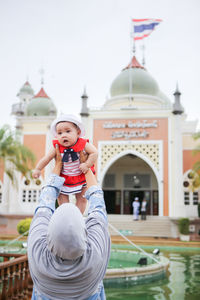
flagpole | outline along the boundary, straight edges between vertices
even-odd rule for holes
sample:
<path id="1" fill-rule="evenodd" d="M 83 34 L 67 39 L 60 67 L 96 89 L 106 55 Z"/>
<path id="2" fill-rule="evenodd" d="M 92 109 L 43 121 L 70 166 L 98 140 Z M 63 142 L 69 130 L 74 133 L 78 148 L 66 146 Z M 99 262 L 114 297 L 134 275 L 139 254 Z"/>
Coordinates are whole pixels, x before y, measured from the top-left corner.
<path id="1" fill-rule="evenodd" d="M 136 52 L 136 46 L 134 36 L 134 23 L 133 19 L 131 19 L 132 25 L 131 30 L 132 28 L 132 33 L 131 31 L 132 35 L 131 37 L 132 39 L 132 51 L 134 56 Z"/>
<path id="2" fill-rule="evenodd" d="M 144 40 L 143 38 L 142 50 L 143 56 L 142 61 L 142 65 L 145 67 L 146 62 L 145 57 L 145 52 L 146 48 L 145 45 Z"/>
<path id="3" fill-rule="evenodd" d="M 132 19 L 131 17 L 131 22 L 130 39 L 130 63 L 131 65 L 132 57 L 132 52 L 135 56 L 136 49 L 135 48 L 134 36 L 134 32 L 133 27 L 134 29 L 134 24 L 132 20 Z M 132 104 L 133 99 L 132 94 L 132 78 L 131 73 L 132 69 L 130 65 L 129 70 L 129 106 L 133 105 Z"/>

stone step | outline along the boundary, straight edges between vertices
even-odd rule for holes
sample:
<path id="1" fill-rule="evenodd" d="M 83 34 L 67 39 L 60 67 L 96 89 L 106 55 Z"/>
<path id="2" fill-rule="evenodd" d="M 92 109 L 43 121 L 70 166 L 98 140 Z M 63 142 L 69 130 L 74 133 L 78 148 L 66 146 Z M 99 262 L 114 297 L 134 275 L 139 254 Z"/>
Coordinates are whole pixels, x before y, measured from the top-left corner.
<path id="1" fill-rule="evenodd" d="M 177 227 L 173 221 L 168 217 L 147 216 L 147 220 L 145 221 L 142 220 L 134 221 L 131 215 L 108 215 L 108 217 L 109 223 L 122 233 L 125 235 L 139 236 L 160 237 L 177 238 L 178 236 L 178 231 Z M 110 234 L 113 235 L 120 235 L 116 231 L 110 228 Z"/>

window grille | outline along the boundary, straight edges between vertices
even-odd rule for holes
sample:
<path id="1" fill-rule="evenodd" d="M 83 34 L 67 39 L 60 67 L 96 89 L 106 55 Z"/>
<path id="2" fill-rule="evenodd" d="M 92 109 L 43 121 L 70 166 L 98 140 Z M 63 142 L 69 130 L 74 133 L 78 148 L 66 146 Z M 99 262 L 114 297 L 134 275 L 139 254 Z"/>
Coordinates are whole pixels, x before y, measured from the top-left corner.
<path id="1" fill-rule="evenodd" d="M 31 203 L 35 203 L 38 201 L 41 189 L 42 183 L 41 179 L 32 180 L 24 178 L 23 177 L 22 195 L 21 200 L 22 202 L 27 204 Z"/>
<path id="2" fill-rule="evenodd" d="M 198 205 L 198 192 L 193 192 L 193 205 Z"/>
<path id="3" fill-rule="evenodd" d="M 198 176 L 197 172 L 196 174 L 193 170 L 188 170 L 184 175 L 183 183 L 184 191 L 184 204 L 187 205 L 198 205 L 199 197 L 199 188 L 197 187 L 195 187 L 195 180 L 196 180 Z"/>
<path id="4" fill-rule="evenodd" d="M 25 188 L 22 192 L 22 202 L 27 203 L 33 203 L 37 202 L 38 198 L 39 200 L 40 190 L 35 190 L 33 189 L 29 190 L 25 190 Z"/>
<path id="5" fill-rule="evenodd" d="M 184 203 L 185 205 L 189 205 L 190 203 L 190 196 L 189 192 L 184 192 Z"/>

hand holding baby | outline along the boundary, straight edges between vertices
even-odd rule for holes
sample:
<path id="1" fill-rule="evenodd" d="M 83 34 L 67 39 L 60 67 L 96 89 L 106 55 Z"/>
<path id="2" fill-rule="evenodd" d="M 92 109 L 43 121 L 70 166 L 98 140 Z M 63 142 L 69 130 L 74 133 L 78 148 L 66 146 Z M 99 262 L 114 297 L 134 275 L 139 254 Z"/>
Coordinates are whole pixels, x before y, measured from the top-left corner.
<path id="1" fill-rule="evenodd" d="M 89 168 L 86 163 L 81 163 L 79 167 L 79 168 L 82 172 L 82 173 L 86 174 L 84 173 L 88 173 L 86 172 L 90 169 Z"/>

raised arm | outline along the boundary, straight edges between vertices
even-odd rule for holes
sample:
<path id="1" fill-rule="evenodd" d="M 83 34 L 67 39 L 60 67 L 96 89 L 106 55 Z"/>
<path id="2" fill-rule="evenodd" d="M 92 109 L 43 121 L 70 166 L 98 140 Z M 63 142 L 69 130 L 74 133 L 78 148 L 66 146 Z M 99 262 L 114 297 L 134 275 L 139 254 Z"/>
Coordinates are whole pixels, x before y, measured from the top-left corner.
<path id="1" fill-rule="evenodd" d="M 33 178 L 38 178 L 41 174 L 41 172 L 50 161 L 55 157 L 56 153 L 56 152 L 55 148 L 52 148 L 37 164 L 32 174 Z"/>
<path id="2" fill-rule="evenodd" d="M 62 159 L 59 149 L 59 147 L 56 143 L 55 154 L 55 164 L 54 168 L 52 172 L 57 175 L 59 176 L 62 168 Z"/>
<path id="3" fill-rule="evenodd" d="M 88 170 L 85 174 L 85 176 L 87 184 L 87 188 L 88 190 L 91 186 L 96 185 L 97 185 L 97 180 L 95 176 L 91 170 L 92 169 L 88 169 Z M 88 154 L 85 154 L 82 150 L 80 153 L 80 160 L 81 164 L 84 164 L 88 159 Z"/>
<path id="4" fill-rule="evenodd" d="M 59 176 L 62 166 L 62 159 L 59 150 L 59 148 L 56 144 L 55 155 L 55 165 L 51 175 L 49 177 L 46 183 L 46 185 L 42 190 L 39 199 L 39 204 L 36 210 L 36 212 L 38 208 L 44 207 L 49 208 L 53 211 L 55 210 L 55 202 L 58 196 L 65 179 L 64 178 Z"/>
<path id="5" fill-rule="evenodd" d="M 40 194 L 39 202 L 34 215 L 29 232 L 28 243 L 28 253 L 30 268 L 36 264 L 40 265 L 41 258 L 41 254 L 44 260 L 48 262 L 47 237 L 49 225 L 52 215 L 55 209 L 55 202 L 62 187 L 65 179 L 59 176 L 62 165 L 61 157 L 58 149 L 56 148 L 55 166 L 52 174 L 48 178 L 46 184 L 43 188 Z"/>
<path id="6" fill-rule="evenodd" d="M 104 220 L 107 224 L 107 215 L 106 210 L 103 193 L 102 189 L 97 185 L 97 181 L 95 176 L 91 170 L 90 168 L 85 174 L 86 181 L 87 185 L 86 197 L 89 202 L 88 216 L 89 215 L 93 213 L 97 213 L 97 216 L 99 216 L 103 217 Z M 82 151 L 80 154 L 80 161 L 83 162 L 87 159 L 87 155 L 85 155 Z"/>

